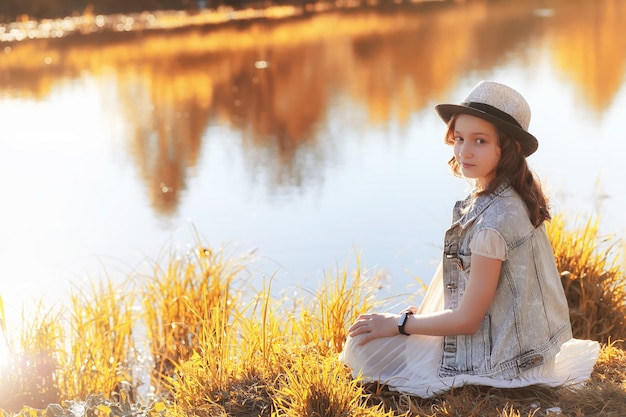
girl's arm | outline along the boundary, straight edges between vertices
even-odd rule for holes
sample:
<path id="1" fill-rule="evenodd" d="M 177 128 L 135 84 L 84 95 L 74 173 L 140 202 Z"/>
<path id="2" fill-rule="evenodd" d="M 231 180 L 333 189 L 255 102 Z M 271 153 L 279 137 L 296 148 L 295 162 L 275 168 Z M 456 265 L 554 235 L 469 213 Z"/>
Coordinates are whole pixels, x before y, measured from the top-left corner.
<path id="1" fill-rule="evenodd" d="M 426 314 L 418 314 L 410 316 L 405 326 L 405 331 L 410 334 L 418 334 L 440 336 L 475 333 L 479 327 L 494 296 L 497 288 L 502 262 L 501 260 L 472 254 L 471 263 L 471 269 L 466 290 L 457 308 Z M 397 321 L 399 316 L 392 314 L 363 314 L 348 330 L 351 337 L 361 334 L 366 334 L 359 343 L 362 345 L 373 339 L 398 335 Z"/>

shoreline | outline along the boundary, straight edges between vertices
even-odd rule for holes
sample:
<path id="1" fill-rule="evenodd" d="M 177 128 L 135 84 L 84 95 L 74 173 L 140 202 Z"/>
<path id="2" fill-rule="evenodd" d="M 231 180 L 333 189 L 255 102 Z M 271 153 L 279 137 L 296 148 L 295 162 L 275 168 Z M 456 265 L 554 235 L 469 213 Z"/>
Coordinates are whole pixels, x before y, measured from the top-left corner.
<path id="1" fill-rule="evenodd" d="M 323 2 L 300 5 L 283 5 L 263 7 L 248 7 L 241 9 L 235 9 L 231 7 L 222 7 L 215 9 L 203 9 L 195 11 L 174 10 L 146 11 L 137 13 L 102 15 L 86 14 L 79 16 L 69 16 L 64 18 L 36 20 L 30 19 L 26 16 L 20 21 L 0 24 L 0 44 L 9 44 L 38 39 L 60 39 L 80 35 L 135 33 L 166 31 L 213 26 L 236 22 L 250 22 L 260 20 L 278 20 L 302 17 L 325 12 L 377 8 L 392 8 L 422 6 L 428 3 L 444 3 L 448 0 L 421 0 L 395 1 L 387 3 L 376 0 L 347 0 L 339 2 Z"/>

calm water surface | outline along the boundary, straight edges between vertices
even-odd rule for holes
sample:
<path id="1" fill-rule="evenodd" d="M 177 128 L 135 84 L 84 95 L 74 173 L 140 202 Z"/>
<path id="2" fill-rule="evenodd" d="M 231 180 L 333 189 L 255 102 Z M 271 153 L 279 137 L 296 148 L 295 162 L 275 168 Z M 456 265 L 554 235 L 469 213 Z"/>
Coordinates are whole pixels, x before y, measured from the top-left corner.
<path id="1" fill-rule="evenodd" d="M 152 261 L 164 261 L 173 253 L 184 254 L 199 235 L 204 243 L 237 256 L 254 251 L 256 260 L 249 265 L 252 284 L 273 273 L 275 288 L 315 287 L 325 274 L 355 263 L 357 253 L 365 269 L 387 271 L 381 295 L 417 291 L 416 277 L 428 282 L 438 260 L 443 233 L 448 226 L 452 204 L 467 192 L 467 183 L 450 175 L 446 163 L 451 150 L 441 143 L 444 127 L 431 108 L 440 101 L 459 101 L 481 78 L 509 83 L 524 94 L 534 109 L 530 129 L 540 140 L 540 150 L 528 160 L 551 194 L 554 211 L 583 217 L 600 214 L 602 233 L 626 234 L 625 208 L 626 148 L 626 39 L 623 35 L 626 1 L 548 1 L 474 3 L 323 14 L 289 21 L 258 22 L 153 34 L 0 44 L 0 176 L 3 185 L 0 209 L 0 290 L 10 317 L 42 297 L 49 303 L 62 301 L 69 291 L 107 277 L 117 282 L 149 270 Z"/>

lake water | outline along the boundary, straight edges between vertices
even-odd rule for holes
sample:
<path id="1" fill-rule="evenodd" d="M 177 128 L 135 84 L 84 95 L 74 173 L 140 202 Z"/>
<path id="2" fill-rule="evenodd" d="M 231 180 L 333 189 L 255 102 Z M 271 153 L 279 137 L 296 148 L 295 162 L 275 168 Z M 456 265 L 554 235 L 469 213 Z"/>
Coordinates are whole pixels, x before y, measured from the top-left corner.
<path id="1" fill-rule="evenodd" d="M 559 0 L 506 2 L 448 2 L 417 6 L 331 12 L 293 19 L 246 22 L 166 32 L 0 43 L 0 175 L 3 189 L 0 206 L 0 290 L 9 318 L 41 297 L 49 303 L 62 301 L 70 289 L 107 277 L 117 282 L 148 271 L 153 260 L 166 260 L 171 253 L 184 254 L 195 242 L 196 232 L 205 244 L 236 256 L 254 251 L 256 259 L 249 267 L 252 284 L 271 274 L 278 290 L 300 285 L 313 289 L 325 275 L 345 266 L 354 267 L 357 253 L 365 269 L 387 271 L 381 295 L 415 292 L 417 277 L 428 283 L 437 262 L 453 203 L 467 193 L 467 183 L 450 175 L 446 163 L 452 151 L 442 143 L 444 127 L 432 109 L 436 102 L 458 102 L 481 78 L 501 81 L 521 91 L 533 109 L 530 131 L 540 140 L 539 151 L 528 159 L 550 194 L 554 212 L 581 216 L 600 215 L 602 233 L 626 234 L 626 125 L 626 38 L 623 34 L 626 2 L 616 0 L 582 1 Z"/>

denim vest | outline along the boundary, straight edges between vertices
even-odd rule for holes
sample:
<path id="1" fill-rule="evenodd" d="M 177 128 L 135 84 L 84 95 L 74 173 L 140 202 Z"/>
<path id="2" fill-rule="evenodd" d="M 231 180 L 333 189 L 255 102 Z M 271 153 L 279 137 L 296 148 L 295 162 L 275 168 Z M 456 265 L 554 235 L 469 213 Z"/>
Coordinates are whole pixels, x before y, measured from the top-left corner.
<path id="1" fill-rule="evenodd" d="M 464 374 L 478 375 L 502 379 L 514 378 L 524 371 L 543 364 L 555 356 L 563 343 L 572 337 L 568 306 L 554 258 L 552 248 L 543 225 L 535 228 L 530 221 L 525 203 L 509 184 L 504 183 L 491 194 L 473 199 L 469 197 L 455 204 L 452 225 L 446 232 L 443 259 L 444 304 L 446 309 L 456 309 L 465 291 L 471 268 L 471 253 L 469 246 L 472 237 L 484 229 L 492 229 L 498 232 L 506 242 L 506 259 L 503 263 L 495 295 L 477 331 L 473 334 L 444 337 L 442 362 L 439 371 L 441 378 Z"/>

